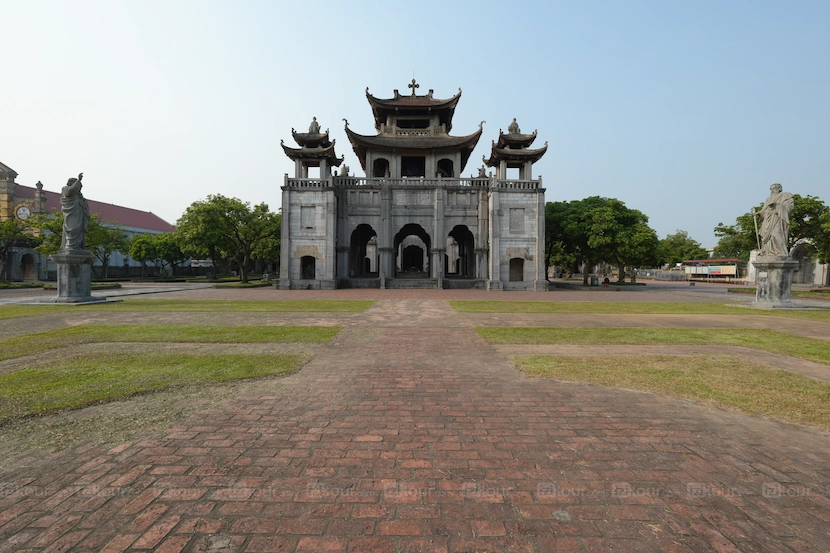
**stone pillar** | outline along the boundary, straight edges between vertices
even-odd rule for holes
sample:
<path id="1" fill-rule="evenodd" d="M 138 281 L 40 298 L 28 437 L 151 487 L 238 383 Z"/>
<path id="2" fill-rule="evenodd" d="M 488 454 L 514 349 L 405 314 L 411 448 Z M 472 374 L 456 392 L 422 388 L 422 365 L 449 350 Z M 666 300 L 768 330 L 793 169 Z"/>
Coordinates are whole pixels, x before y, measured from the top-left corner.
<path id="1" fill-rule="evenodd" d="M 791 289 L 794 269 L 798 266 L 798 262 L 794 261 L 790 258 L 767 258 L 760 255 L 757 260 L 753 262 L 756 270 L 756 280 L 757 284 L 755 306 L 762 308 L 789 308 L 797 306 L 791 301 Z"/>
<path id="2" fill-rule="evenodd" d="M 489 277 L 487 281 L 487 290 L 503 290 L 500 273 L 500 241 L 499 237 L 500 231 L 500 209 L 499 195 L 495 182 L 491 180 L 491 187 L 489 197 L 489 247 L 490 251 L 489 268 Z"/>
<path id="3" fill-rule="evenodd" d="M 392 203 L 392 190 L 388 181 L 384 180 L 381 186 L 381 228 L 378 238 L 378 242 L 380 254 L 380 263 L 379 270 L 381 278 L 381 284 L 385 285 L 385 279 L 393 278 L 395 274 L 394 267 L 393 244 L 392 217 L 391 209 Z"/>
<path id="4" fill-rule="evenodd" d="M 484 187 L 479 187 L 478 192 L 478 225 L 475 248 L 476 256 L 476 279 L 488 279 L 489 273 L 488 261 L 489 233 L 488 188 Z"/>
<path id="5" fill-rule="evenodd" d="M 290 289 L 290 270 L 291 252 L 290 231 L 291 217 L 290 192 L 288 189 L 288 175 L 286 172 L 285 177 L 285 183 L 282 189 L 281 239 L 280 262 L 280 277 L 278 283 L 279 289 Z"/>
<path id="6" fill-rule="evenodd" d="M 54 299 L 54 303 L 77 303 L 105 301 L 105 298 L 98 298 L 91 295 L 91 286 L 92 266 L 96 258 L 90 252 L 83 250 L 61 250 L 50 257 L 57 265 L 58 287 L 58 296 Z"/>
<path id="7" fill-rule="evenodd" d="M 432 276 L 437 279 L 437 289 L 443 289 L 444 267 L 444 255 L 446 251 L 446 231 L 444 223 L 444 218 L 445 192 L 440 177 L 434 192 L 433 232 L 432 257 L 431 263 L 432 267 Z"/>
<path id="8" fill-rule="evenodd" d="M 547 291 L 548 287 L 545 258 L 545 208 L 544 189 L 541 188 L 541 180 L 537 192 L 537 206 L 536 243 L 536 279 L 534 283 L 534 291 Z"/>
<path id="9" fill-rule="evenodd" d="M 325 202 L 323 208 L 323 228 L 325 235 L 324 255 L 323 264 L 323 272 L 321 275 L 321 289 L 336 289 L 335 273 L 336 261 L 336 253 L 335 253 L 337 229 L 336 223 L 337 221 L 336 206 L 334 190 L 332 186 L 332 176 L 323 177 L 328 180 L 329 190 L 324 191 Z"/>

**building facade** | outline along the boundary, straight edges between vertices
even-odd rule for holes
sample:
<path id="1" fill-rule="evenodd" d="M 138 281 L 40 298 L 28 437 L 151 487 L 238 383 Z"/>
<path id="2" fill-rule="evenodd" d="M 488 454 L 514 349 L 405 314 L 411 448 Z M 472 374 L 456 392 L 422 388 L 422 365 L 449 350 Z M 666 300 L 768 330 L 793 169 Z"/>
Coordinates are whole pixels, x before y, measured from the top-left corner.
<path id="1" fill-rule="evenodd" d="M 60 192 L 45 191 L 42 182 L 37 182 L 35 187 L 25 186 L 15 182 L 18 174 L 5 164 L 0 163 L 0 221 L 15 218 L 25 223 L 33 215 L 54 213 L 61 211 Z M 171 225 L 153 213 L 87 199 L 90 212 L 98 215 L 100 223 L 115 225 L 122 229 L 128 237 L 138 234 L 158 234 L 175 230 Z M 56 265 L 29 246 L 21 246 L 12 248 L 10 259 L 10 281 L 33 281 L 54 279 Z M 109 260 L 109 268 L 120 268 L 140 267 L 140 263 L 130 259 L 128 255 L 114 251 Z M 96 261 L 93 267 L 101 267 L 100 261 Z"/>
<path id="2" fill-rule="evenodd" d="M 286 288 L 378 287 L 383 288 L 482 288 L 493 290 L 547 290 L 544 257 L 544 190 L 541 179 L 532 179 L 532 165 L 545 154 L 547 147 L 531 149 L 537 133 L 522 134 L 514 118 L 506 133 L 500 132 L 476 177 L 462 178 L 462 173 L 483 132 L 483 124 L 473 134 L 451 136 L 453 116 L 462 92 L 446 100 L 434 98 L 432 89 L 425 95 L 417 95 L 418 85 L 413 78 L 408 96 L 395 91 L 391 99 L 376 98 L 366 90 L 377 135 L 362 135 L 353 131 L 346 120 L 345 130 L 366 177 L 352 176 L 336 155 L 334 142 L 314 118 L 307 133 L 291 132 L 297 148 L 281 144 L 286 155 L 295 162 L 295 177 L 285 176 L 282 192 L 282 231 L 279 287 Z"/>

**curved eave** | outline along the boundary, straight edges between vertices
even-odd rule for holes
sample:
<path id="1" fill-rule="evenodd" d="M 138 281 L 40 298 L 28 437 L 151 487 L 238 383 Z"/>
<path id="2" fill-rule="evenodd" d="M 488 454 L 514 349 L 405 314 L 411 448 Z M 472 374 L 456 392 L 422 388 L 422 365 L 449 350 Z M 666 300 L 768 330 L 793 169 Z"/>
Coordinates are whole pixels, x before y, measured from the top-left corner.
<path id="1" fill-rule="evenodd" d="M 372 109 L 376 128 L 380 129 L 381 124 L 386 124 L 386 112 L 405 112 L 409 110 L 426 110 L 434 112 L 446 111 L 447 131 L 451 131 L 451 123 L 455 108 L 462 94 L 461 90 L 454 96 L 448 99 L 442 100 L 433 99 L 430 95 L 420 96 L 403 96 L 399 95 L 395 98 L 387 99 L 376 98 L 370 94 L 367 87 L 366 95 Z"/>
<path id="2" fill-rule="evenodd" d="M 296 143 L 302 146 L 313 147 L 320 146 L 327 147 L 330 143 L 328 130 L 324 133 L 297 133 L 292 128 L 292 136 Z"/>
<path id="3" fill-rule="evenodd" d="M 398 150 L 461 150 L 462 160 L 459 174 L 462 172 L 470 155 L 475 148 L 483 130 L 482 128 L 469 135 L 458 137 L 446 135 L 425 137 L 390 137 L 379 135 L 373 136 L 361 135 L 352 131 L 347 126 L 345 130 L 362 167 L 366 171 L 365 163 L 367 150 L 392 152 Z"/>
<path id="4" fill-rule="evenodd" d="M 280 143 L 287 157 L 294 161 L 299 160 L 327 160 L 331 166 L 338 166 L 343 162 L 344 158 L 337 158 L 335 151 L 335 141 L 332 141 L 328 146 L 315 148 L 292 148 Z"/>
<path id="5" fill-rule="evenodd" d="M 499 148 L 495 146 L 492 149 L 490 159 L 483 159 L 484 163 L 489 167 L 497 167 L 501 161 L 506 161 L 509 163 L 524 163 L 529 161 L 535 163 L 541 159 L 548 149 L 548 145 L 546 143 L 543 148 L 535 149 L 521 149 Z"/>
<path id="6" fill-rule="evenodd" d="M 499 139 L 496 144 L 496 148 L 528 148 L 535 140 L 537 136 L 537 131 L 535 131 L 531 134 L 505 134 L 500 131 Z"/>

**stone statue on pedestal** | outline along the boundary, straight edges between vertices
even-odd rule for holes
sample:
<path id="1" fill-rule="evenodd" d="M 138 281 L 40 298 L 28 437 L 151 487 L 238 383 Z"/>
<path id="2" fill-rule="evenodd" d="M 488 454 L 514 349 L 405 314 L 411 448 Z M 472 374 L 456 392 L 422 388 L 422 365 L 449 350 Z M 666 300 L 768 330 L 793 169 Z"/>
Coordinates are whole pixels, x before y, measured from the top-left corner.
<path id="1" fill-rule="evenodd" d="M 64 216 L 61 245 L 61 251 L 74 251 L 87 249 L 85 241 L 90 215 L 88 203 L 81 193 L 83 173 L 79 173 L 78 178 L 70 178 L 61 191 L 61 209 Z"/>
<path id="2" fill-rule="evenodd" d="M 518 126 L 516 118 L 513 118 L 512 122 L 511 123 L 508 127 L 508 134 L 521 134 L 521 132 L 519 126 Z"/>
<path id="3" fill-rule="evenodd" d="M 788 237 L 790 224 L 789 218 L 794 206 L 793 194 L 783 191 L 782 185 L 777 183 L 770 186 L 771 193 L 761 209 L 756 215 L 762 219 L 760 234 L 760 246 L 759 257 L 789 257 Z M 753 216 L 757 213 L 753 210 Z"/>
<path id="4" fill-rule="evenodd" d="M 791 301 L 791 289 L 794 269 L 799 265 L 789 255 L 788 238 L 790 223 L 790 216 L 794 205 L 793 194 L 783 192 L 782 186 L 776 183 L 770 186 L 770 196 L 766 199 L 762 208 L 757 213 L 753 208 L 753 217 L 760 217 L 762 221 L 759 233 L 759 255 L 753 263 L 756 270 L 756 306 L 764 308 L 787 308 L 798 307 Z"/>

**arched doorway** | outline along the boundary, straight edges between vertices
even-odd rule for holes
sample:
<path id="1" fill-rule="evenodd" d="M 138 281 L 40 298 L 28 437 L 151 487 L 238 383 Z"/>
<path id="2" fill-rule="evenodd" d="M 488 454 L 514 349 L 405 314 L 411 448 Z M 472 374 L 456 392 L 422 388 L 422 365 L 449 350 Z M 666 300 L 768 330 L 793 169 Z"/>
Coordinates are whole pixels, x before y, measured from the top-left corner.
<path id="1" fill-rule="evenodd" d="M 349 259 L 351 277 L 362 277 L 377 274 L 377 234 L 369 224 L 361 224 L 351 233 Z"/>
<path id="2" fill-rule="evenodd" d="M 402 227 L 395 237 L 394 243 L 396 259 L 396 276 L 404 275 L 408 277 L 428 277 L 430 273 L 430 262 L 429 257 L 431 241 L 427 232 L 419 224 L 407 224 Z"/>
<path id="3" fill-rule="evenodd" d="M 472 233 L 466 225 L 456 225 L 448 236 L 454 241 L 457 246 L 457 254 L 448 260 L 448 273 L 458 277 L 475 277 L 475 261 L 474 238 Z M 448 243 L 448 253 L 450 248 Z M 456 254 L 456 250 L 452 253 Z"/>
<path id="4" fill-rule="evenodd" d="M 372 172 L 372 176 L 376 178 L 381 178 L 390 176 L 389 161 L 384 158 L 379 158 L 374 160 L 373 165 Z"/>
<path id="5" fill-rule="evenodd" d="M 316 272 L 316 259 L 312 256 L 303 256 L 300 261 L 301 274 L 300 276 L 301 280 L 314 280 Z"/>
<path id="6" fill-rule="evenodd" d="M 524 273 L 524 259 L 520 258 L 511 258 L 509 264 L 509 281 L 514 282 L 518 282 L 523 281 Z"/>
<path id="7" fill-rule="evenodd" d="M 444 158 L 439 160 L 437 164 L 437 172 L 441 177 L 446 178 L 454 177 L 453 161 L 449 159 Z"/>
<path id="8" fill-rule="evenodd" d="M 794 247 L 791 253 L 792 260 L 799 262 L 793 273 L 793 284 L 805 284 L 812 283 L 814 278 L 814 260 L 811 251 L 807 244 L 801 243 Z"/>
<path id="9" fill-rule="evenodd" d="M 38 280 L 37 267 L 34 256 L 28 253 L 22 256 L 21 261 L 21 278 L 23 281 L 30 282 Z"/>

